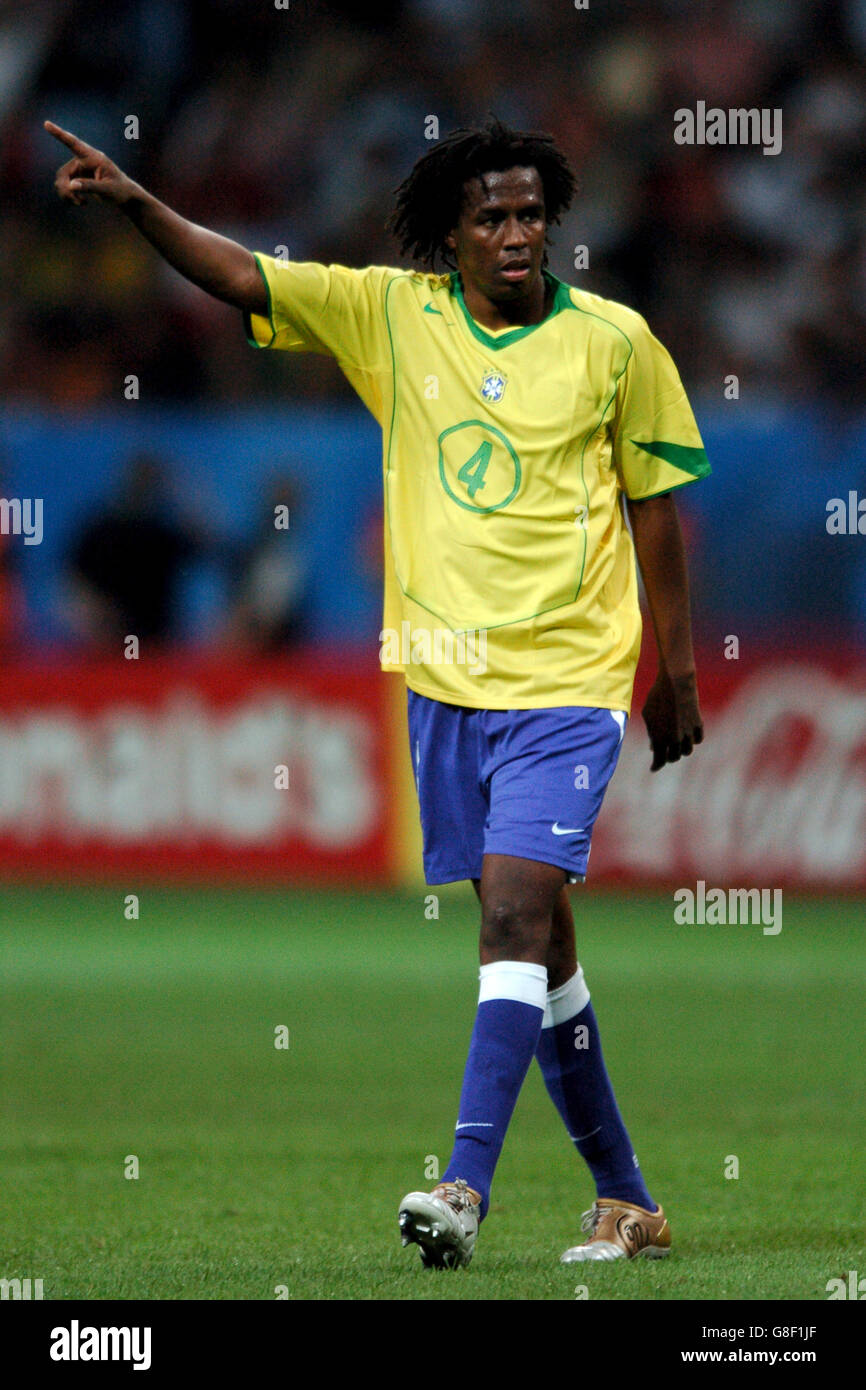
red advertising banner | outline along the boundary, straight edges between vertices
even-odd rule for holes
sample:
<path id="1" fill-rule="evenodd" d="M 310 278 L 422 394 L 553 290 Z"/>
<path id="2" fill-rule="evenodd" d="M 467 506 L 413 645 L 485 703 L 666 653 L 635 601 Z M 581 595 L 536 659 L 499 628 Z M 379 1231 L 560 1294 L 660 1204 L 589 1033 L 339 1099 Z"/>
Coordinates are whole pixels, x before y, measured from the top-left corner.
<path id="1" fill-rule="evenodd" d="M 102 877 L 137 871 L 165 876 L 269 880 L 295 877 L 380 882 L 390 868 L 388 696 L 376 663 L 360 668 L 355 658 L 277 660 L 164 658 L 7 667 L 0 675 L 0 872 L 5 876 Z"/>
<path id="2" fill-rule="evenodd" d="M 691 882 L 852 890 L 866 887 L 866 660 L 841 648 L 816 652 L 811 645 L 799 649 L 741 650 L 735 658 L 704 651 L 698 658 L 701 703 L 705 721 L 705 741 L 691 757 L 650 774 L 651 757 L 640 709 L 655 672 L 649 650 L 641 664 L 630 727 L 594 833 L 591 855 L 591 880 Z"/>
<path id="3" fill-rule="evenodd" d="M 421 881 L 418 819 L 407 749 L 404 695 L 400 678 L 382 676 L 375 661 L 345 655 L 277 660 L 169 658 L 6 667 L 0 674 L 0 873 L 3 877 L 106 878 L 132 874 L 241 882 L 310 881 L 380 885 Z M 592 884 L 695 884 L 862 890 L 866 885 L 866 661 L 837 650 L 745 651 L 729 660 L 706 651 L 699 655 L 700 690 L 707 738 L 693 756 L 653 774 L 640 708 L 654 670 L 649 641 L 636 686 L 632 720 L 594 832 L 589 878 Z"/>

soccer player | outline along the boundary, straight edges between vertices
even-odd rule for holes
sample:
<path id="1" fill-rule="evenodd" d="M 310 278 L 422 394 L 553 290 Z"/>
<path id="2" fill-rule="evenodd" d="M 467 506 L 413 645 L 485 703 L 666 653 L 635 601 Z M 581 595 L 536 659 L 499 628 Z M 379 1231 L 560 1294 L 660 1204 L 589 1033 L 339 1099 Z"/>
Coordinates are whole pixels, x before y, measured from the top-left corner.
<path id="1" fill-rule="evenodd" d="M 201 288 L 243 310 L 249 342 L 258 347 L 331 354 L 382 427 L 385 507 L 385 597 L 381 665 L 405 672 L 412 758 L 419 797 L 428 883 L 472 880 L 481 903 L 480 988 L 450 1163 L 433 1193 L 411 1192 L 398 1207 L 404 1243 L 417 1242 L 425 1266 L 452 1267 L 469 1263 L 510 1118 L 533 1056 L 570 1137 L 592 1172 L 597 1197 L 581 1223 L 588 1239 L 564 1252 L 563 1262 L 667 1255 L 671 1237 L 664 1211 L 648 1190 L 611 1088 L 587 983 L 576 957 L 574 925 L 566 885 L 585 879 L 593 828 L 626 728 L 641 637 L 635 560 L 642 574 L 658 646 L 659 671 L 643 710 L 655 771 L 689 753 L 703 738 L 692 647 L 686 561 L 672 490 L 710 472 L 702 442 L 674 364 L 637 312 L 561 282 L 546 269 L 547 236 L 573 199 L 574 176 L 550 137 L 516 132 L 493 120 L 483 129 L 457 132 L 433 146 L 399 188 L 391 224 L 403 251 L 426 270 L 293 263 L 256 253 L 182 218 L 124 175 L 108 158 L 48 121 L 45 127 L 73 152 L 55 180 L 59 195 L 76 205 L 94 196 L 115 204 L 172 265 Z"/>

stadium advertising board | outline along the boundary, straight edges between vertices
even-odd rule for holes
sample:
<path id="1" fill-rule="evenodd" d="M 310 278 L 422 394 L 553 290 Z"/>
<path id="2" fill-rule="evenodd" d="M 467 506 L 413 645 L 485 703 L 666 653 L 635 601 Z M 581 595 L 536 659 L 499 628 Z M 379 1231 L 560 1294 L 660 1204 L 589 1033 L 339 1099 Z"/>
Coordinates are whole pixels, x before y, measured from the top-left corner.
<path id="1" fill-rule="evenodd" d="M 649 752 L 639 712 L 655 671 L 646 642 L 636 687 L 631 726 L 593 838 L 591 865 L 592 880 L 688 882 L 694 880 L 825 889 L 858 889 L 866 885 L 866 664 L 840 649 L 785 651 L 729 659 L 705 651 L 697 656 L 705 742 L 691 757 L 651 775 Z"/>
<path id="2" fill-rule="evenodd" d="M 388 868 L 386 696 L 375 668 L 361 675 L 345 662 L 248 660 L 168 659 L 7 668 L 0 676 L 0 863 L 6 876 L 94 877 L 133 872 L 166 876 L 272 880 L 290 877 L 381 881 Z"/>
<path id="3" fill-rule="evenodd" d="M 343 658 L 264 661 L 191 659 L 8 667 L 0 675 L 0 867 L 6 877 L 110 877 L 131 872 L 162 877 L 421 884 L 420 841 L 407 747 L 402 681 Z M 866 667 L 838 651 L 762 654 L 760 660 L 727 660 L 702 652 L 698 665 L 707 740 L 693 757 L 650 775 L 650 758 L 639 711 L 655 669 L 648 651 L 639 671 L 631 724 L 593 836 L 590 883 L 747 883 L 822 889 L 866 887 Z"/>

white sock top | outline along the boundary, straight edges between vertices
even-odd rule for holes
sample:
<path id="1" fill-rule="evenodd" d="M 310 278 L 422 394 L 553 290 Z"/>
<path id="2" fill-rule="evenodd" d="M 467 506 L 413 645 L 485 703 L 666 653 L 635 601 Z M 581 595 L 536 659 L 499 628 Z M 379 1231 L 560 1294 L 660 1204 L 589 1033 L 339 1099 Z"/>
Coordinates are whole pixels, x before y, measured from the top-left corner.
<path id="1" fill-rule="evenodd" d="M 546 995 L 546 1004 L 542 1028 L 549 1028 L 570 1020 L 582 1011 L 590 1001 L 590 993 L 585 982 L 583 968 L 579 966 L 577 972 L 565 983 Z"/>
<path id="2" fill-rule="evenodd" d="M 479 1003 L 500 999 L 510 1000 L 532 1005 L 544 1011 L 547 996 L 547 967 L 530 962 L 510 961 L 499 961 L 480 967 Z"/>

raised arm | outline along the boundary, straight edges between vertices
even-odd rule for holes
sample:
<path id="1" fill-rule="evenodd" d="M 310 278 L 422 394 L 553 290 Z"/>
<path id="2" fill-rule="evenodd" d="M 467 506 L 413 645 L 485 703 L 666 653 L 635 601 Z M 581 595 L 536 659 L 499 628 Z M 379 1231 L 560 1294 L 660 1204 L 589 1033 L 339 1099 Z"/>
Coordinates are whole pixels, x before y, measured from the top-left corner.
<path id="1" fill-rule="evenodd" d="M 653 621 L 659 657 L 659 672 L 642 710 L 653 754 L 652 771 L 691 753 L 693 747 L 703 741 L 703 726 L 699 707 L 692 641 L 686 555 L 674 500 L 669 494 L 640 501 L 628 500 L 628 509 L 636 553 Z"/>
<path id="2" fill-rule="evenodd" d="M 185 219 L 161 202 L 122 172 L 107 156 L 50 121 L 44 121 L 45 129 L 73 152 L 73 157 L 58 170 L 54 186 L 61 198 L 78 206 L 94 196 L 119 208 L 164 258 L 187 279 L 215 297 L 240 309 L 262 315 L 267 314 L 267 292 L 252 253 L 237 243 Z"/>

